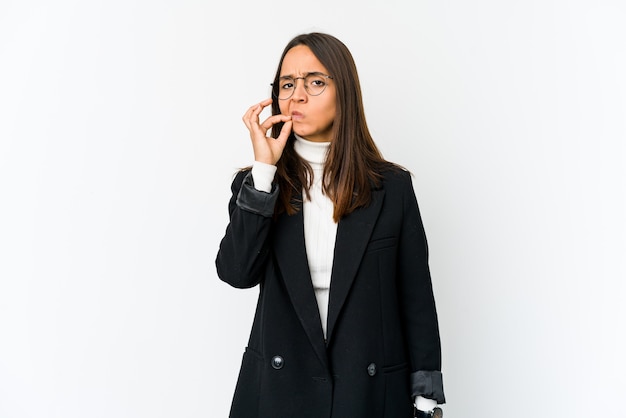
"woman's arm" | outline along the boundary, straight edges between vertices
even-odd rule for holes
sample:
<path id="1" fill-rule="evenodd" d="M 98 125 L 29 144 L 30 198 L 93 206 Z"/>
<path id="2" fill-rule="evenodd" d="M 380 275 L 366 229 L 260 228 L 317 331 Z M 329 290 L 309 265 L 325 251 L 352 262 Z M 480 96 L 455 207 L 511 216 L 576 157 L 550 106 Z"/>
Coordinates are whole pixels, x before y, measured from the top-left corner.
<path id="1" fill-rule="evenodd" d="M 290 115 L 272 115 L 261 124 L 259 117 L 264 108 L 272 104 L 272 99 L 267 99 L 250 107 L 242 119 L 249 131 L 255 158 L 255 164 L 251 171 L 243 171 L 237 174 L 231 186 L 232 194 L 229 205 L 230 222 L 222 239 L 216 260 L 218 276 L 224 281 L 237 288 L 246 288 L 254 286 L 262 280 L 263 269 L 269 253 L 269 237 L 274 209 L 278 196 L 278 187 L 271 184 L 276 170 L 275 165 L 281 156 L 291 131 L 292 124 Z M 275 123 L 284 123 L 278 138 L 267 137 L 267 133 Z M 258 184 L 256 188 L 254 182 L 255 178 Z"/>
<path id="2" fill-rule="evenodd" d="M 231 186 L 232 194 L 229 204 L 230 221 L 222 238 L 216 260 L 217 273 L 221 280 L 237 288 L 246 288 L 253 287 L 261 281 L 264 267 L 269 254 L 269 239 L 274 209 L 278 196 L 278 190 L 277 185 L 268 193 L 255 189 L 252 173 L 248 171 L 242 171 L 237 174 Z"/>
<path id="3" fill-rule="evenodd" d="M 426 237 L 409 172 L 405 174 L 403 181 L 403 226 L 399 244 L 398 265 L 400 291 L 399 296 L 412 370 L 411 378 L 412 396 L 421 396 L 441 403 L 445 403 L 441 371 L 441 352 L 438 322 L 428 262 L 428 247 Z"/>

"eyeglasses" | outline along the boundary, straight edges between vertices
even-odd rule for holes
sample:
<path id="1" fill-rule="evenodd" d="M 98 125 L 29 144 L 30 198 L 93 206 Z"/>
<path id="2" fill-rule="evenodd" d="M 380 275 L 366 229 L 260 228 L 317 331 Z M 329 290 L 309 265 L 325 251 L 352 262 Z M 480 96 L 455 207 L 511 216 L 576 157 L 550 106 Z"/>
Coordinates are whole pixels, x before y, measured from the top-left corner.
<path id="1" fill-rule="evenodd" d="M 272 94 L 280 100 L 286 100 L 291 98 L 295 90 L 297 80 L 303 80 L 306 93 L 311 96 L 318 96 L 324 92 L 328 84 L 328 79 L 333 79 L 333 77 L 319 72 L 308 73 L 305 77 L 296 77 L 296 78 L 287 76 L 279 78 L 277 87 L 274 83 L 271 84 L 272 88 Z"/>

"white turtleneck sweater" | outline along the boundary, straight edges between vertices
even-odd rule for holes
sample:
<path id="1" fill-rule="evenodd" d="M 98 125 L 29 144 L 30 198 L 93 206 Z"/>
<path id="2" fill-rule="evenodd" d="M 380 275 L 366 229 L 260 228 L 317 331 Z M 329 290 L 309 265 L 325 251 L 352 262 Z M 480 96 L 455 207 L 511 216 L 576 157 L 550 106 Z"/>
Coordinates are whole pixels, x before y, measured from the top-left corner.
<path id="1" fill-rule="evenodd" d="M 311 277 L 320 314 L 321 323 L 324 334 L 326 338 L 329 295 L 337 226 L 333 219 L 333 202 L 322 193 L 322 175 L 327 153 L 331 142 L 321 143 L 309 141 L 297 136 L 294 146 L 295 151 L 313 167 L 313 185 L 309 191 L 310 195 L 310 201 L 303 192 L 303 210 L 305 245 Z M 276 166 L 255 161 L 252 168 L 252 173 L 255 189 L 270 193 L 276 170 Z M 430 410 L 437 405 L 436 401 L 419 396 L 417 396 L 414 401 L 417 408 L 423 411 Z"/>

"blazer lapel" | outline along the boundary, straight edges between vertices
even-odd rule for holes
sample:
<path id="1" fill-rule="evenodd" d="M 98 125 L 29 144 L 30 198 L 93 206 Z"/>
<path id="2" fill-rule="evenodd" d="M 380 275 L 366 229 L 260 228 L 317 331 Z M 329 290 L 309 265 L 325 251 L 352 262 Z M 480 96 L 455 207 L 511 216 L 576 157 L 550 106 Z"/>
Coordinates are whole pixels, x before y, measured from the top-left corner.
<path id="1" fill-rule="evenodd" d="M 328 321 L 327 328 L 327 344 L 329 344 L 338 318 L 357 272 L 382 206 L 384 195 L 384 189 L 373 190 L 372 200 L 369 206 L 359 209 L 339 221 L 338 226 L 331 279 Z"/>
<path id="2" fill-rule="evenodd" d="M 323 364 L 328 367 L 327 355 L 318 307 L 314 292 L 305 249 L 303 217 L 301 209 L 295 215 L 282 214 L 280 220 L 276 224 L 274 243 L 276 260 L 288 293 L 298 317 L 315 351 Z"/>

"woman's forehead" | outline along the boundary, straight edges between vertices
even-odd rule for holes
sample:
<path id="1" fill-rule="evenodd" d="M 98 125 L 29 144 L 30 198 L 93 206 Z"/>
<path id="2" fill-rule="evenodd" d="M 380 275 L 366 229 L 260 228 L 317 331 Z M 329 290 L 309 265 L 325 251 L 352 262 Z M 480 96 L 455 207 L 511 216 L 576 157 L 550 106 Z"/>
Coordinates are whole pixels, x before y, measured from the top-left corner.
<path id="1" fill-rule="evenodd" d="M 297 45 L 288 51 L 283 60 L 281 67 L 280 76 L 302 77 L 310 73 L 314 73 L 318 72 L 323 73 L 327 73 L 327 70 L 313 53 L 309 47 L 304 45 Z"/>

